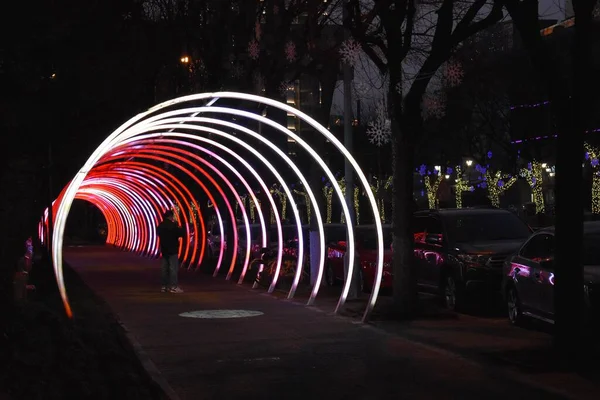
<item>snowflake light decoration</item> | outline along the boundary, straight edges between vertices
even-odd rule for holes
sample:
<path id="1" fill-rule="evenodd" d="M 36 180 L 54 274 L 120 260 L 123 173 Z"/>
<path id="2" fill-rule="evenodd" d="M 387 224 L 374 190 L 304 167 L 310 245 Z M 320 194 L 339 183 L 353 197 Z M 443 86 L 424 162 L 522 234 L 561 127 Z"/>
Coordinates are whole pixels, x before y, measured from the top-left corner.
<path id="1" fill-rule="evenodd" d="M 431 94 L 428 94 L 424 96 L 422 103 L 422 115 L 425 119 L 429 118 L 433 118 L 437 119 L 442 118 L 445 114 L 445 100 L 443 96 Z"/>
<path id="2" fill-rule="evenodd" d="M 390 142 L 392 133 L 391 128 L 391 121 L 387 117 L 387 115 L 384 102 L 382 102 L 377 106 L 376 116 L 375 120 L 368 123 L 368 127 L 366 131 L 370 142 L 378 147 L 380 147 L 389 142 Z"/>
<path id="3" fill-rule="evenodd" d="M 462 81 L 464 74 L 463 68 L 462 68 L 461 64 L 456 61 L 451 61 L 447 63 L 444 73 L 444 77 L 449 87 L 454 87 L 460 85 Z"/>
<path id="4" fill-rule="evenodd" d="M 286 60 L 290 63 L 294 62 L 296 59 L 296 47 L 294 43 L 290 41 L 288 41 L 285 46 L 284 52 L 285 54 Z"/>
<path id="5" fill-rule="evenodd" d="M 359 58 L 361 50 L 361 45 L 353 39 L 351 38 L 342 43 L 339 52 L 341 56 L 343 62 L 349 65 L 355 65 Z"/>
<path id="6" fill-rule="evenodd" d="M 258 41 L 256 40 L 251 40 L 248 46 L 248 53 L 251 59 L 256 60 L 259 58 L 260 51 L 260 47 Z"/>
<path id="7" fill-rule="evenodd" d="M 356 95 L 356 97 L 360 98 L 364 98 L 369 92 L 369 86 L 362 82 L 357 82 L 359 83 L 354 83 L 354 91 Z"/>
<path id="8" fill-rule="evenodd" d="M 282 97 L 286 97 L 288 92 L 293 86 L 292 82 L 282 81 L 279 87 L 279 93 L 280 93 Z"/>
<path id="9" fill-rule="evenodd" d="M 239 64 L 234 64 L 231 69 L 231 74 L 233 78 L 237 79 L 241 78 L 244 74 L 244 68 Z"/>

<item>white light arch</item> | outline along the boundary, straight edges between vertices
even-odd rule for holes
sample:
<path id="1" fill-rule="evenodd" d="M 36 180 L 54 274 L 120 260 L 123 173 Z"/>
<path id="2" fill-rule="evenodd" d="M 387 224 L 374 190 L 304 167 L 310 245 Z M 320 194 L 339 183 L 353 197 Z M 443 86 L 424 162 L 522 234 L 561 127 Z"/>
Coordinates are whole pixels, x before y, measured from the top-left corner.
<path id="1" fill-rule="evenodd" d="M 120 144 L 120 135 L 139 121 L 164 108 L 191 101 L 211 100 L 211 106 L 222 98 L 243 100 L 270 106 L 294 115 L 307 124 L 311 126 L 337 148 L 352 166 L 367 196 L 373 212 L 378 239 L 378 255 L 375 279 L 371 295 L 363 317 L 363 321 L 367 319 L 376 302 L 380 287 L 383 268 L 383 232 L 378 208 L 374 195 L 370 192 L 368 180 L 353 157 L 335 136 L 309 116 L 291 107 L 277 101 L 258 96 L 241 93 L 229 92 L 221 92 L 186 96 L 160 104 L 143 113 L 139 114 L 124 124 L 109 136 L 93 153 L 71 182 L 61 197 L 55 223 L 55 231 L 52 249 L 52 255 L 57 281 L 59 285 L 60 293 L 68 315 L 72 315 L 65 288 L 62 267 L 62 255 L 63 235 L 67 216 L 78 189 L 88 173 L 106 152 Z M 242 111 L 220 107 L 215 107 L 213 111 L 250 118 L 270 126 L 285 134 L 291 135 L 287 129 L 274 122 L 260 116 Z M 353 228 L 348 224 L 348 232 L 350 240 L 348 244 L 348 253 L 350 257 L 350 271 L 354 260 Z M 336 311 L 344 304 L 351 282 L 352 274 L 346 281 Z M 318 163 L 320 158 L 308 144 L 298 137 L 297 143 L 307 151 Z M 326 165 L 321 165 L 331 181 L 333 187 L 337 186 L 336 178 L 329 177 L 330 172 Z M 347 204 L 342 201 L 342 207 L 346 216 L 350 215 Z M 320 269 L 318 280 L 322 278 L 322 269 Z M 180 122 L 185 123 L 184 118 Z"/>

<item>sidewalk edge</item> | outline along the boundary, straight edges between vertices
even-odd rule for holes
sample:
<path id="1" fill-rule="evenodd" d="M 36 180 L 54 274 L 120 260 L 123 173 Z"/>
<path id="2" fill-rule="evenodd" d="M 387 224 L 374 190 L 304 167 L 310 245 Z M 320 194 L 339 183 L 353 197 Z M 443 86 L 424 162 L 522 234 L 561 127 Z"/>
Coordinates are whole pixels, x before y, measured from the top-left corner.
<path id="1" fill-rule="evenodd" d="M 170 400 L 182 400 L 171 386 L 163 375 L 137 340 L 133 334 L 121 320 L 117 315 L 115 317 L 118 323 L 122 328 L 138 359 L 148 374 L 152 379 L 163 391 Z"/>

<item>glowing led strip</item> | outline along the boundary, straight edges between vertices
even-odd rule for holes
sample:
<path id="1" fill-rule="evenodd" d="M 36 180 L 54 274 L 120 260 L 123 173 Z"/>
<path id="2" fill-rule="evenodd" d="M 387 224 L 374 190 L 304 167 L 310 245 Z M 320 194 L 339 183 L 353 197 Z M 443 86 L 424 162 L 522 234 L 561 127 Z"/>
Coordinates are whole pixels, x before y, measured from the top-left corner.
<path id="1" fill-rule="evenodd" d="M 100 182 L 109 181 L 115 181 L 114 185 L 119 186 L 125 190 L 125 193 L 129 193 L 138 199 L 139 203 L 146 209 L 148 215 L 152 217 L 146 224 L 146 232 L 142 232 L 142 238 L 141 240 L 145 242 L 142 247 L 139 251 L 148 254 L 152 254 L 157 242 L 156 232 L 153 228 L 158 221 L 158 217 L 162 208 L 157 196 L 149 186 L 142 184 L 143 190 L 138 189 L 139 181 L 136 186 L 130 181 L 114 174 L 110 174 L 104 171 L 101 178 L 92 177 L 88 176 L 82 185 L 93 184 L 100 180 Z M 143 236 L 147 236 L 145 241 Z"/>
<path id="2" fill-rule="evenodd" d="M 162 196 L 161 218 L 163 212 L 174 207 L 170 199 L 178 199 L 178 194 L 185 202 L 185 197 L 177 188 L 176 184 L 171 184 L 169 180 L 161 180 L 159 175 L 156 171 L 145 168 L 145 164 L 128 165 L 128 164 L 119 163 L 117 164 L 110 164 L 106 165 L 109 171 L 115 171 L 126 174 L 137 180 L 151 182 L 155 179 L 154 190 Z M 155 245 L 154 255 L 159 255 L 158 240 Z M 169 186 L 169 183 L 175 189 L 175 193 Z M 201 220 L 201 224 L 203 224 L 202 219 Z M 194 231 L 196 235 L 198 233 Z"/>
<path id="3" fill-rule="evenodd" d="M 145 132 L 158 129 L 172 129 L 166 133 L 159 133 L 135 136 L 136 139 L 169 136 L 185 137 L 192 140 L 205 142 L 211 145 L 229 153 L 236 158 L 248 168 L 254 175 L 268 197 L 275 215 L 279 236 L 279 250 L 277 262 L 277 266 L 281 265 L 283 246 L 283 236 L 277 208 L 268 188 L 257 172 L 242 158 L 230 149 L 220 143 L 201 137 L 193 135 L 177 133 L 173 133 L 173 127 L 178 129 L 183 127 L 180 125 L 162 125 L 158 126 L 150 125 L 144 125 L 142 128 Z M 203 127 L 186 127 L 190 129 L 196 129 L 221 136 L 233 141 L 245 148 L 252 153 L 264 163 L 271 171 L 279 181 L 290 197 L 291 192 L 283 179 L 274 166 L 263 156 L 259 152 L 236 137 L 215 129 Z M 296 204 L 292 196 L 290 199 L 290 204 L 296 218 L 299 231 L 299 248 L 297 270 L 302 272 L 303 250 L 302 227 Z M 269 293 L 275 289 L 280 270 L 276 266 L 276 270 L 269 288 Z M 135 131 L 130 133 L 125 133 L 124 136 L 137 134 Z M 240 279 L 242 281 L 246 271 L 242 271 L 242 275 Z"/>
<path id="4" fill-rule="evenodd" d="M 224 174 L 212 164 L 196 154 L 176 148 L 170 148 L 166 146 L 156 146 L 156 144 L 163 143 L 170 143 L 190 147 L 205 152 L 214 157 L 219 157 L 214 153 L 204 148 L 181 140 L 158 139 L 148 140 L 141 140 L 136 138 L 131 142 L 142 145 L 152 145 L 148 148 L 158 148 L 177 152 L 188 156 L 208 167 L 224 181 L 231 191 L 240 206 L 245 227 L 247 240 L 246 243 L 246 253 L 243 265 L 243 270 L 246 270 L 249 264 L 251 253 L 251 236 L 249 219 L 243 202 L 238 192 L 234 186 Z M 232 167 L 230 168 L 236 173 L 238 178 L 242 181 L 246 188 L 254 197 L 255 201 L 258 202 L 249 185 L 241 175 Z M 206 176 L 214 184 L 218 186 L 212 177 L 203 169 L 197 165 L 193 166 Z M 235 265 L 232 263 L 225 280 L 229 280 L 233 274 Z M 266 232 L 264 217 L 260 214 L 263 232 Z M 237 234 L 237 227 L 234 222 L 234 229 L 236 233 L 233 242 L 238 243 Z M 224 240 L 221 240 L 221 247 L 224 248 Z M 129 141 L 124 141 L 123 144 L 129 144 Z M 219 269 L 215 268 L 215 275 Z M 234 247 L 234 252 L 238 251 Z"/>
<path id="5" fill-rule="evenodd" d="M 105 191 L 120 199 L 122 203 L 127 205 L 133 222 L 133 230 L 128 232 L 128 241 L 125 247 L 131 251 L 142 253 L 146 250 L 149 242 L 148 232 L 148 228 L 154 216 L 154 211 L 148 205 L 138 194 L 133 191 L 127 191 L 128 188 L 119 182 L 100 178 L 96 178 L 85 182 L 82 191 L 89 190 L 88 186 L 93 189 Z"/>
<path id="6" fill-rule="evenodd" d="M 231 262 L 230 270 L 233 270 L 237 255 L 237 231 L 235 214 L 227 197 L 222 189 L 206 171 L 183 157 L 160 150 L 156 150 L 157 146 L 147 145 L 147 150 L 142 148 L 134 150 L 130 153 L 126 152 L 127 155 L 136 154 L 136 157 L 145 158 L 149 158 L 164 162 L 168 160 L 162 157 L 157 157 L 153 155 L 156 154 L 163 156 L 175 158 L 177 160 L 188 164 L 202 173 L 214 184 L 222 197 L 229 211 L 233 226 L 235 230 L 234 235 L 234 253 Z M 205 192 L 214 206 L 220 228 L 221 236 L 224 237 L 224 228 L 222 218 L 217 204 L 209 189 L 188 169 L 178 163 L 171 160 L 174 165 L 185 173 L 201 187 Z M 224 256 L 224 249 L 225 243 L 221 241 L 220 253 L 215 270 L 215 275 L 217 274 Z"/>
<path id="7" fill-rule="evenodd" d="M 164 174 L 168 179 L 163 179 L 175 192 L 179 196 L 178 201 L 181 200 L 180 205 L 185 208 L 181 213 L 181 217 L 183 218 L 186 231 L 189 238 L 189 228 L 190 224 L 188 218 L 191 211 L 189 203 L 195 201 L 194 197 L 187 187 L 178 179 L 173 175 L 153 165 L 134 161 L 128 161 L 127 165 L 138 167 L 145 171 L 159 177 Z M 190 267 L 195 259 L 197 251 L 197 246 L 192 246 L 189 241 L 181 242 L 181 247 L 179 255 L 183 262 L 187 262 Z M 206 234 L 203 220 L 201 219 L 201 224 L 202 240 L 200 243 L 200 261 L 205 251 L 206 239 Z M 198 237 L 195 223 L 193 227 L 195 233 L 193 237 Z M 176 165 L 169 160 L 167 164 Z M 191 255 L 189 249 L 193 247 Z"/>
<path id="8" fill-rule="evenodd" d="M 252 147 L 234 136 L 215 129 L 202 126 L 188 125 L 184 125 L 185 128 L 209 133 L 221 136 L 238 144 L 259 158 L 274 174 L 288 197 L 296 221 L 299 247 L 296 271 L 292 285 L 288 294 L 288 298 L 293 298 L 303 271 L 304 255 L 304 240 L 301 220 L 295 200 L 288 186 L 271 163 L 266 160 L 263 156 Z M 296 174 L 303 184 L 310 199 L 313 204 L 319 233 L 321 251 L 318 265 L 320 269 L 324 269 L 325 257 L 325 243 L 323 223 L 319 207 L 313 192 L 307 180 L 297 167 L 295 163 L 281 150 L 266 139 L 250 130 L 239 125 L 224 121 L 213 119 L 195 118 L 213 125 L 219 125 L 238 130 L 247 134 L 257 139 L 265 144 L 278 154 Z M 205 141 L 202 137 L 185 134 L 180 134 L 191 140 Z M 237 157 L 239 157 L 221 145 L 220 148 Z M 164 133 L 163 136 L 170 136 L 174 129 L 170 129 L 168 133 Z M 154 123 L 143 128 L 145 131 L 154 126 Z M 169 121 L 161 120 L 160 123 L 165 123 Z M 161 124 L 160 128 L 165 128 Z M 243 280 L 244 272 L 241 279 Z"/>
<path id="9" fill-rule="evenodd" d="M 134 183 L 141 185 L 141 190 L 138 192 L 142 194 L 147 193 L 154 200 L 155 208 L 159 216 L 166 210 L 170 208 L 170 206 L 167 200 L 169 198 L 163 190 L 154 182 L 136 171 L 123 171 L 123 168 L 117 168 L 113 165 L 108 165 L 111 169 L 104 168 L 101 172 L 97 167 L 93 172 L 100 172 L 105 176 L 112 177 L 125 177 L 128 184 Z M 148 254 L 154 256 L 158 255 L 158 240 L 155 239 L 152 244 L 152 248 Z M 158 217 L 155 223 L 158 224 Z"/>
<path id="10" fill-rule="evenodd" d="M 279 235 L 277 265 L 280 266 L 281 264 L 283 250 L 282 231 L 281 222 L 278 213 L 275 201 L 269 191 L 268 187 L 264 181 L 256 171 L 245 159 L 238 155 L 230 149 L 217 142 L 204 138 L 192 135 L 172 133 L 171 132 L 150 134 L 135 136 L 137 132 L 128 132 L 123 135 L 123 142 L 127 142 L 127 140 L 137 140 L 160 137 L 166 136 L 183 137 L 207 143 L 221 149 L 234 157 L 248 169 L 253 175 L 263 190 L 270 204 L 276 219 L 276 224 Z M 266 162 L 268 167 L 279 176 L 276 172 L 275 168 L 255 150 L 248 146 L 251 151 Z M 263 247 L 267 247 L 266 236 L 266 231 L 264 231 L 262 239 L 263 243 Z M 219 135 L 220 131 L 204 128 L 206 130 Z M 242 282 L 246 272 L 245 268 L 240 278 L 240 282 Z M 269 289 L 271 291 L 275 290 L 272 283 Z M 166 129 L 163 125 L 155 129 Z M 174 125 L 175 128 L 181 128 L 181 125 Z M 281 180 L 281 184 L 285 185 L 285 181 Z M 149 130 L 144 127 L 144 131 Z M 264 215 L 262 219 L 264 225 Z M 215 156 L 217 154 L 211 153 Z"/>
<path id="11" fill-rule="evenodd" d="M 123 130 L 155 111 L 164 107 L 186 101 L 218 97 L 236 98 L 264 103 L 286 111 L 297 116 L 314 127 L 341 151 L 355 169 L 360 180 L 364 187 L 368 189 L 368 182 L 355 161 L 337 139 L 310 117 L 290 107 L 275 101 L 256 96 L 237 93 L 219 93 L 189 96 L 164 103 L 152 109 L 133 118 L 112 134 L 106 140 L 92 155 L 66 190 L 60 205 L 56 220 L 57 230 L 56 241 L 53 245 L 53 257 L 55 264 L 55 271 L 67 313 L 71 315 L 62 275 L 62 256 L 61 252 L 64 228 L 67 215 L 78 186 L 89 170 Z M 379 243 L 379 256 L 375 280 L 372 295 L 365 313 L 365 320 L 375 303 L 379 289 L 382 272 L 383 252 L 383 247 L 381 221 L 375 218 Z M 369 199 L 375 215 L 378 215 L 377 205 L 373 195 L 365 190 Z M 346 289 L 351 282 L 347 281 L 338 306 L 345 300 Z M 354 245 L 353 240 L 348 243 L 348 254 L 352 253 Z M 348 230 L 350 237 L 352 229 Z M 312 150 L 309 146 L 306 150 Z"/>

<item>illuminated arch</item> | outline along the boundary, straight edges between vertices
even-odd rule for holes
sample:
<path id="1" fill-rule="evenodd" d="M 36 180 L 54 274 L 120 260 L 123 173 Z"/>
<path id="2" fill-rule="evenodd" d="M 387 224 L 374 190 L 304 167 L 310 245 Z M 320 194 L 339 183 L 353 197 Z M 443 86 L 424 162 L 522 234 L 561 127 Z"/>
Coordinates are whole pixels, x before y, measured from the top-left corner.
<path id="1" fill-rule="evenodd" d="M 345 216 L 348 222 L 350 213 L 342 192 L 334 176 L 319 155 L 301 138 L 286 128 L 262 116 L 230 108 L 213 106 L 221 99 L 233 99 L 257 103 L 284 111 L 299 118 L 304 123 L 312 127 L 336 147 L 353 167 L 359 181 L 367 196 L 373 212 L 378 239 L 378 255 L 374 285 L 363 319 L 367 319 L 377 299 L 383 270 L 383 232 L 376 201 L 369 189 L 368 181 L 354 159 L 334 135 L 307 115 L 285 104 L 262 97 L 240 93 L 221 92 L 187 96 L 162 103 L 131 119 L 114 132 L 100 145 L 57 199 L 58 205 L 55 221 L 55 234 L 52 245 L 52 254 L 57 281 L 67 314 L 71 315 L 62 272 L 62 249 L 64 228 L 71 205 L 87 175 L 105 154 L 121 144 L 125 140 L 145 133 L 153 124 L 160 129 L 168 129 L 182 131 L 195 130 L 197 124 L 211 124 L 216 118 L 195 118 L 202 113 L 221 114 L 245 118 L 267 125 L 292 138 L 322 167 L 338 196 Z M 354 236 L 353 227 L 349 223 L 348 228 L 349 241 L 348 246 L 350 280 L 346 281 L 335 312 L 344 304 L 350 287 L 354 262 Z M 313 302 L 318 292 L 323 273 L 324 253 L 325 249 L 322 225 L 320 226 L 321 260 L 316 281 L 309 303 Z M 165 112 L 159 115 L 155 115 L 158 111 L 185 103 L 199 101 L 210 101 L 206 106 L 181 109 Z M 274 282 L 280 267 L 280 258 L 279 258 Z M 243 127 L 233 123 L 239 132 Z M 191 115 L 191 117 L 175 117 L 178 115 Z M 172 117 L 166 124 L 165 117 Z M 279 225 L 278 214 L 274 213 Z"/>

